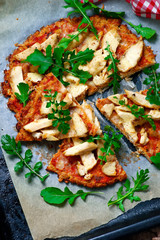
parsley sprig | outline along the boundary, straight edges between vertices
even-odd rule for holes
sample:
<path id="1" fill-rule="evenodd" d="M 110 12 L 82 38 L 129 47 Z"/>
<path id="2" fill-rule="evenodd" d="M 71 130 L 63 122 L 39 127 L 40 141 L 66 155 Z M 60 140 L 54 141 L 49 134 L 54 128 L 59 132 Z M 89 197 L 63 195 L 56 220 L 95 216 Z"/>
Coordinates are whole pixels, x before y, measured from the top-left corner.
<path id="1" fill-rule="evenodd" d="M 121 100 L 120 99 L 119 104 L 126 107 L 131 110 L 131 112 L 136 118 L 140 118 L 140 117 L 144 119 L 149 122 L 149 123 L 152 127 L 154 131 L 156 130 L 156 126 L 154 122 L 154 121 L 150 115 L 145 114 L 145 111 L 143 107 L 139 107 L 138 105 L 134 104 L 131 106 L 127 104 L 125 104 L 125 100 Z"/>
<path id="2" fill-rule="evenodd" d="M 125 14 L 125 12 L 111 12 L 104 9 L 100 8 L 94 4 L 90 2 L 88 1 L 90 0 L 85 0 L 84 6 L 85 4 L 86 8 L 89 4 L 91 6 L 96 14 L 100 14 L 100 13 L 104 15 L 105 17 L 110 18 L 110 17 L 113 18 L 119 18 L 126 22 L 127 23 L 133 28 L 135 29 L 135 31 L 143 37 L 147 39 L 148 40 L 152 38 L 156 33 L 157 32 L 153 29 L 146 27 L 142 27 L 142 25 L 141 24 L 137 25 L 135 25 L 132 23 L 128 21 L 124 18 L 123 18 Z"/>
<path id="3" fill-rule="evenodd" d="M 17 156 L 20 160 L 21 161 L 17 162 L 14 168 L 15 172 L 19 173 L 20 172 L 23 170 L 24 166 L 29 169 L 29 172 L 25 174 L 25 177 L 28 178 L 35 176 L 37 176 L 41 181 L 42 182 L 46 181 L 44 180 L 50 175 L 48 174 L 44 175 L 46 176 L 41 176 L 40 173 L 39 173 L 42 168 L 42 162 L 37 162 L 32 168 L 30 164 L 29 164 L 30 162 L 32 157 L 32 153 L 30 149 L 26 150 L 25 155 L 25 157 L 22 157 L 21 152 L 22 154 L 22 149 L 20 141 L 19 140 L 17 144 L 15 140 L 12 136 L 12 139 L 9 135 L 5 134 L 7 135 L 3 135 L 1 139 L 2 147 L 6 152 L 7 153 L 13 156 Z"/>
<path id="4" fill-rule="evenodd" d="M 120 62 L 116 58 L 114 58 L 113 54 L 110 49 L 110 45 L 108 44 L 106 49 L 104 50 L 107 50 L 109 54 L 105 59 L 106 60 L 111 60 L 111 62 L 108 67 L 107 70 L 110 71 L 112 70 L 112 72 L 108 77 L 112 79 L 112 80 L 109 84 L 109 86 L 113 86 L 113 90 L 114 94 L 116 94 L 118 90 L 118 89 L 120 86 L 119 82 L 121 79 L 120 74 L 119 76 L 118 69 L 116 63 Z"/>
<path id="5" fill-rule="evenodd" d="M 31 93 L 31 91 L 29 91 L 29 85 L 25 83 L 19 83 L 17 86 L 19 90 L 20 94 L 15 92 L 15 95 L 18 100 L 20 100 L 20 103 L 23 103 L 23 107 L 25 107 L 29 99 L 29 97 Z"/>
<path id="6" fill-rule="evenodd" d="M 124 212 L 125 210 L 124 205 L 123 203 L 125 199 L 129 199 L 131 202 L 132 203 L 134 201 L 141 201 L 140 197 L 136 196 L 134 196 L 134 193 L 137 192 L 141 191 L 145 191 L 148 189 L 149 185 L 143 185 L 143 183 L 147 181 L 149 179 L 148 175 L 149 171 L 148 169 L 144 170 L 141 170 L 139 173 L 137 170 L 137 177 L 135 180 L 132 176 L 132 178 L 134 185 L 132 188 L 130 185 L 130 181 L 128 178 L 125 182 L 119 189 L 117 193 L 117 199 L 112 201 L 113 197 L 108 201 L 108 206 L 115 205 L 119 206 L 119 209 Z M 124 187 L 126 188 L 124 194 Z"/>
<path id="7" fill-rule="evenodd" d="M 149 84 L 150 86 L 150 87 L 147 92 L 146 100 L 147 100 L 152 104 L 160 105 L 160 81 L 159 83 L 160 77 L 160 73 L 158 73 L 155 71 L 159 69 L 159 64 L 157 63 L 155 64 L 149 68 L 144 69 L 143 71 L 147 76 L 148 74 L 148 79 L 147 77 L 143 83 L 148 86 Z"/>
<path id="8" fill-rule="evenodd" d="M 65 203 L 67 200 L 70 205 L 73 205 L 76 199 L 79 197 L 83 200 L 85 200 L 88 195 L 91 195 L 99 193 L 97 192 L 92 191 L 90 192 L 84 192 L 83 190 L 79 190 L 75 193 L 71 192 L 67 186 L 66 186 L 63 192 L 61 189 L 54 187 L 48 187 L 42 190 L 41 193 L 42 198 L 43 196 L 44 201 L 50 204 L 55 205 L 59 205 Z"/>
<path id="9" fill-rule="evenodd" d="M 113 131 L 115 130 L 111 127 L 106 125 L 104 129 L 106 132 L 105 131 L 104 136 L 99 136 L 99 135 L 95 137 L 92 136 L 91 135 L 87 141 L 90 142 L 92 142 L 96 140 L 100 140 L 104 141 L 104 147 L 100 149 L 102 151 L 103 155 L 104 156 L 98 156 L 99 159 L 101 159 L 101 164 L 103 164 L 103 160 L 105 162 L 107 161 L 106 157 L 110 155 L 114 155 L 114 151 L 116 152 L 120 149 L 121 145 L 120 141 L 119 140 L 124 136 L 121 134 L 116 134 L 119 132 Z M 112 148 L 114 148 L 114 150 L 113 152 Z"/>
<path id="10" fill-rule="evenodd" d="M 86 49 L 85 51 L 80 51 L 76 56 L 75 51 L 65 51 L 63 47 L 55 48 L 53 53 L 52 55 L 52 50 L 51 45 L 48 45 L 46 49 L 46 55 L 44 55 L 41 51 L 37 49 L 31 54 L 22 62 L 29 62 L 33 65 L 35 66 L 39 66 L 38 71 L 41 75 L 47 72 L 51 72 L 65 85 L 63 86 L 67 86 L 70 84 L 67 82 L 63 81 L 63 76 L 65 72 L 69 73 L 80 79 L 80 83 L 84 83 L 85 84 L 88 79 L 92 77 L 92 76 L 89 72 L 81 70 L 78 69 L 79 65 L 81 65 L 85 64 L 92 59 L 94 55 L 94 51 L 90 49 Z M 71 64 L 71 68 L 67 70 L 64 66 L 64 62 L 68 62 Z"/>
<path id="11" fill-rule="evenodd" d="M 97 39 L 98 39 L 98 36 L 96 28 L 94 27 L 92 22 L 88 16 L 87 15 L 86 11 L 90 9 L 90 6 L 88 5 L 86 6 L 84 2 L 84 4 L 82 3 L 78 0 L 64 0 L 67 5 L 63 7 L 66 8 L 70 8 L 70 7 L 74 9 L 75 10 L 73 10 L 68 13 L 68 17 L 69 16 L 74 13 L 79 14 L 82 16 L 82 19 L 78 27 L 79 28 L 83 25 L 81 24 L 86 24 L 90 26 L 90 30 L 94 33 Z"/>
<path id="12" fill-rule="evenodd" d="M 48 108 L 52 107 L 52 113 L 49 113 L 48 115 L 48 119 L 54 120 L 52 122 L 52 126 L 55 127 L 59 126 L 58 127 L 58 130 L 63 134 L 67 134 L 70 128 L 70 126 L 67 122 L 71 120 L 70 112 L 69 109 L 64 109 L 67 103 L 63 101 L 58 102 L 56 99 L 58 93 L 56 90 L 54 94 L 53 94 L 51 90 L 43 90 L 49 93 L 43 96 L 49 99 L 46 106 Z"/>
<path id="13" fill-rule="evenodd" d="M 159 170 L 160 168 L 160 152 L 158 153 L 155 154 L 157 155 L 150 157 L 150 159 L 155 165 Z"/>

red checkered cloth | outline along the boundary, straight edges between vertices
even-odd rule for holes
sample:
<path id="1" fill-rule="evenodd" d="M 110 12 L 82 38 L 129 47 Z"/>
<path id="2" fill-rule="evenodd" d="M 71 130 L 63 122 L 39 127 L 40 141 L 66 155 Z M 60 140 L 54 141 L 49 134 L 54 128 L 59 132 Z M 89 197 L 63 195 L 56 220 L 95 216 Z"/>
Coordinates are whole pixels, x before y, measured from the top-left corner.
<path id="1" fill-rule="evenodd" d="M 132 4 L 132 9 L 135 13 L 137 15 L 141 17 L 151 18 L 156 19 L 160 19 L 160 0 L 126 0 L 127 2 Z"/>
<path id="2" fill-rule="evenodd" d="M 141 17 L 151 18 L 156 19 L 160 19 L 160 0 L 125 0 L 129 3 L 131 3 L 132 7 L 132 9 L 135 13 L 137 15 Z M 102 0 L 90 0 L 90 2 L 95 3 L 100 1 Z M 82 4 L 84 0 L 81 0 Z"/>

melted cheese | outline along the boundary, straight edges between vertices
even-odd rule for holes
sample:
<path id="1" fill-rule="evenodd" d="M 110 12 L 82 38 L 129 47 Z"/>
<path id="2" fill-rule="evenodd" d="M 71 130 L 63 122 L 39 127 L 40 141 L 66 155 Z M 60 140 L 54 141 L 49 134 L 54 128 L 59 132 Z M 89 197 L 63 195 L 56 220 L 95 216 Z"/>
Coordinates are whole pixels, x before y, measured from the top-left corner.
<path id="1" fill-rule="evenodd" d="M 35 121 L 31 122 L 28 124 L 24 126 L 24 129 L 29 132 L 34 132 L 41 129 L 52 126 L 52 120 L 50 120 L 47 118 L 42 118 L 44 119 L 33 120 Z"/>
<path id="2" fill-rule="evenodd" d="M 71 156 L 82 155 L 88 152 L 90 152 L 98 147 L 97 146 L 95 143 L 91 142 L 92 143 L 86 142 L 82 142 L 84 143 L 81 143 L 77 145 L 67 149 L 67 150 L 64 151 L 64 155 L 67 156 Z"/>
<path id="3" fill-rule="evenodd" d="M 114 53 L 115 53 L 120 42 L 121 38 L 116 29 L 111 29 L 111 30 L 107 32 L 104 36 L 102 40 L 102 49 L 105 49 L 108 45 L 109 43 L 110 47 L 110 50 Z"/>
<path id="4" fill-rule="evenodd" d="M 10 74 L 11 78 L 11 85 L 13 92 L 20 93 L 18 87 L 16 86 L 20 83 L 24 82 L 23 78 L 22 67 L 20 66 L 15 66 L 17 67 L 13 67 L 11 71 L 11 76 Z"/>
<path id="5" fill-rule="evenodd" d="M 124 72 L 126 72 L 130 70 L 130 69 L 135 67 L 139 61 L 141 57 L 143 52 L 143 48 L 144 44 L 143 41 L 139 40 L 141 41 L 139 41 L 135 44 L 130 47 L 120 59 L 120 61 L 118 65 L 117 66 L 119 70 L 119 71 Z"/>
<path id="6" fill-rule="evenodd" d="M 34 49 L 36 49 L 40 50 L 41 48 L 40 44 L 39 43 L 35 43 L 35 44 L 25 50 L 21 52 L 16 55 L 15 56 L 16 59 L 20 61 L 24 60 L 31 54 L 36 50 Z"/>
<path id="7" fill-rule="evenodd" d="M 146 96 L 138 92 L 136 92 L 125 90 L 126 93 L 128 98 L 132 100 L 134 103 L 139 105 L 142 106 L 149 108 L 153 108 L 157 109 L 155 108 L 160 108 L 160 106 L 154 104 L 150 104 L 148 100 L 147 102 L 146 98 L 145 100 Z"/>

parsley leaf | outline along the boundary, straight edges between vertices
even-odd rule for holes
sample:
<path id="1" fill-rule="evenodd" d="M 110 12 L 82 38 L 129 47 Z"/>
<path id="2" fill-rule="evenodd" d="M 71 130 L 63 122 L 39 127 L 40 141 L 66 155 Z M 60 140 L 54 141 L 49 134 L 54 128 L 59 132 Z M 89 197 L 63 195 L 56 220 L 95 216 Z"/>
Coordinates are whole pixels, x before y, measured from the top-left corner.
<path id="1" fill-rule="evenodd" d="M 71 120 L 70 112 L 69 109 L 64 109 L 67 103 L 63 101 L 58 102 L 56 99 L 58 93 L 56 90 L 54 94 L 50 91 L 52 90 L 44 90 L 49 93 L 44 95 L 44 96 L 50 100 L 48 101 L 46 107 L 48 108 L 52 107 L 52 113 L 49 113 L 48 115 L 48 119 L 52 119 L 52 125 L 53 127 L 57 127 L 58 125 L 58 130 L 63 134 L 67 134 L 70 128 L 70 126 L 67 122 Z"/>
<path id="2" fill-rule="evenodd" d="M 119 60 L 117 60 L 117 59 L 113 57 L 113 53 L 110 50 L 110 45 L 108 44 L 107 48 L 104 50 L 107 50 L 109 54 L 105 59 L 106 60 L 111 60 L 111 61 L 110 65 L 109 65 L 107 70 L 110 71 L 112 70 L 113 71 L 108 77 L 108 78 L 112 78 L 112 80 L 109 84 L 109 86 L 112 86 L 113 84 L 113 90 L 114 94 L 116 94 L 120 85 L 118 81 L 122 80 L 121 79 L 120 75 L 118 73 L 118 69 L 116 65 L 117 62 L 118 64 Z"/>
<path id="3" fill-rule="evenodd" d="M 119 206 L 119 209 L 124 212 L 125 210 L 123 203 L 125 199 L 129 199 L 131 202 L 132 203 L 134 201 L 141 201 L 140 197 L 136 196 L 134 196 L 134 193 L 137 192 L 141 191 L 145 191 L 148 189 L 149 185 L 143 185 L 143 183 L 147 181 L 149 179 L 148 175 L 149 171 L 148 169 L 144 170 L 141 170 L 139 173 L 137 170 L 137 177 L 135 180 L 132 176 L 132 179 L 134 184 L 135 185 L 131 188 L 129 179 L 126 180 L 124 184 L 120 187 L 117 193 L 117 199 L 112 201 L 113 197 L 108 201 L 108 206 L 115 205 Z M 125 191 L 125 193 L 122 192 L 124 192 L 123 188 L 125 187 L 126 188 Z"/>
<path id="4" fill-rule="evenodd" d="M 89 6 L 85 6 L 85 3 L 82 3 L 78 0 L 64 0 L 67 5 L 63 7 L 66 8 L 70 8 L 70 7 L 74 9 L 73 11 L 72 9 L 72 11 L 68 13 L 68 16 L 74 13 L 78 13 L 78 14 L 82 15 L 82 19 L 81 23 L 80 23 L 78 28 L 79 28 L 83 25 L 81 24 L 86 24 L 90 26 L 91 27 L 91 31 L 94 33 L 98 40 L 98 36 L 96 28 L 93 25 L 93 24 L 90 19 L 87 15 L 86 11 L 91 8 L 87 7 Z"/>
<path id="5" fill-rule="evenodd" d="M 80 197 L 83 200 L 85 200 L 87 196 L 92 194 L 97 194 L 97 192 L 84 192 L 83 190 L 79 190 L 75 193 L 71 192 L 67 186 L 66 186 L 63 192 L 61 189 L 54 187 L 48 187 L 42 190 L 41 193 L 42 198 L 43 196 L 44 201 L 50 204 L 55 205 L 59 205 L 65 203 L 68 199 L 68 203 L 71 205 L 73 205 L 76 199 L 76 198 Z"/>
<path id="6" fill-rule="evenodd" d="M 142 118 L 149 122 L 149 123 L 152 127 L 154 131 L 156 130 L 156 126 L 154 121 L 150 115 L 145 114 L 145 111 L 143 107 L 140 107 L 134 104 L 132 106 L 125 104 L 125 101 L 124 100 L 120 100 L 119 103 L 120 105 L 125 106 L 129 109 L 130 109 L 132 114 L 137 118 L 141 117 Z"/>
<path id="7" fill-rule="evenodd" d="M 17 86 L 19 90 L 20 94 L 15 92 L 15 95 L 18 100 L 20 100 L 20 103 L 23 103 L 24 108 L 25 107 L 27 103 L 28 99 L 29 101 L 29 96 L 31 93 L 31 91 L 29 91 L 29 85 L 25 83 L 19 83 Z"/>
<path id="8" fill-rule="evenodd" d="M 159 79 L 160 81 L 160 73 L 158 73 L 155 71 L 159 69 L 159 64 L 157 63 L 155 64 L 149 68 L 144 69 L 143 72 L 148 75 L 148 79 L 147 77 L 143 83 L 148 86 L 149 84 L 150 86 L 150 87 L 147 92 L 146 100 L 147 100 L 152 104 L 160 105 L 160 84 Z"/>
<path id="9" fill-rule="evenodd" d="M 158 153 L 155 154 L 157 155 L 150 157 L 150 159 L 154 164 L 155 164 L 158 169 L 160 169 L 160 152 Z"/>
<path id="10" fill-rule="evenodd" d="M 105 162 L 107 161 L 106 157 L 110 155 L 114 155 L 114 152 L 118 152 L 119 148 L 120 150 L 121 144 L 119 140 L 124 136 L 121 134 L 116 134 L 119 132 L 114 131 L 114 129 L 109 126 L 105 126 L 104 130 L 107 131 L 104 134 L 104 136 L 99 136 L 99 135 L 95 137 L 91 136 L 89 138 L 87 141 L 90 142 L 92 142 L 96 140 L 100 140 L 104 141 L 104 147 L 99 150 L 101 150 L 103 154 L 102 156 L 98 156 L 99 159 L 101 159 L 101 163 L 102 165 L 103 161 Z M 114 147 L 114 151 L 113 150 Z"/>
<path id="11" fill-rule="evenodd" d="M 24 166 L 29 169 L 29 172 L 26 174 L 25 175 L 26 178 L 34 176 L 37 176 L 41 181 L 42 182 L 46 181 L 44 180 L 50 175 L 48 174 L 44 175 L 46 176 L 41 176 L 39 173 L 39 172 L 42 168 L 42 162 L 38 162 L 34 165 L 33 169 L 30 164 L 27 164 L 31 161 L 32 155 L 32 153 L 30 149 L 26 150 L 24 159 L 21 154 L 22 150 L 20 141 L 19 140 L 17 144 L 15 140 L 12 136 L 12 139 L 9 135 L 5 134 L 7 135 L 3 135 L 1 139 L 2 147 L 6 152 L 7 153 L 14 156 L 17 156 L 20 160 L 21 161 L 17 162 L 14 168 L 15 173 L 16 172 L 20 172 L 23 170 Z"/>

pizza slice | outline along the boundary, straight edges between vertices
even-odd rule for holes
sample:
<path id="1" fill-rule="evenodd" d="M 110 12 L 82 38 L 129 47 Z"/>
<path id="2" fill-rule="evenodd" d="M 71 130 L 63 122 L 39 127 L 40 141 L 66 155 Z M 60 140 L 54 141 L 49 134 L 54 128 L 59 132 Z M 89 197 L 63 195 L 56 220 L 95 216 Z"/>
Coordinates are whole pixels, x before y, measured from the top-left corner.
<path id="1" fill-rule="evenodd" d="M 154 104 L 150 104 L 148 100 L 146 100 L 146 96 L 147 90 L 139 91 L 141 92 L 136 92 L 125 90 L 125 94 L 116 94 L 103 99 L 98 99 L 96 103 L 97 107 L 103 115 L 119 129 L 136 148 L 138 152 L 142 154 L 151 162 L 150 158 L 156 155 L 156 153 L 160 152 L 160 143 L 159 145 L 160 137 L 160 106 Z"/>
<path id="2" fill-rule="evenodd" d="M 98 32 L 98 40 L 90 29 L 79 34 L 79 42 L 75 38 L 64 51 L 75 51 L 75 55 L 88 49 L 93 50 L 94 52 L 93 58 L 83 65 L 81 64 L 78 68 L 78 72 L 83 71 L 87 72 L 92 76 L 84 83 L 82 83 L 80 78 L 75 76 L 72 73 L 72 66 L 67 62 L 63 67 L 69 71 L 64 71 L 62 75 L 63 81 L 69 84 L 67 89 L 77 101 L 84 99 L 87 95 L 91 95 L 99 90 L 107 87 L 113 79 L 110 75 L 112 74 L 112 68 L 108 72 L 108 67 L 111 62 L 111 60 L 105 58 L 110 54 L 106 49 L 108 45 L 113 57 L 118 60 L 117 65 L 120 77 L 123 78 L 128 77 L 141 70 L 154 64 L 155 62 L 155 56 L 151 48 L 144 43 L 142 37 L 138 37 L 129 30 L 126 25 L 121 24 L 121 19 L 107 19 L 97 15 L 90 18 Z M 33 90 L 50 70 L 50 69 L 43 74 L 39 74 L 39 65 L 34 66 L 29 62 L 24 62 L 25 59 L 37 50 L 42 53 L 42 58 L 46 56 L 46 52 L 47 46 L 51 46 L 53 53 L 58 47 L 58 45 L 62 38 L 69 38 L 69 35 L 73 35 L 77 34 L 77 29 L 82 19 L 76 17 L 71 19 L 67 18 L 63 19 L 45 27 L 28 37 L 26 41 L 22 44 L 18 45 L 17 49 L 9 56 L 9 69 L 5 71 L 5 79 L 2 85 L 3 94 L 7 97 L 14 98 L 14 93 L 18 91 L 18 84 L 22 82 L 27 83 Z M 8 104 L 9 108 L 17 113 L 21 107 L 18 101 L 17 101 L 15 106 L 9 103 Z"/>
<path id="3" fill-rule="evenodd" d="M 18 133 L 16 139 L 18 141 L 30 141 L 37 140 L 39 141 L 45 139 L 49 141 L 57 141 L 61 139 L 75 137 L 84 137 L 88 135 L 95 135 L 101 133 L 100 126 L 97 118 L 94 114 L 93 110 L 89 104 L 85 100 L 81 106 L 72 96 L 58 79 L 51 73 L 46 75 L 32 92 L 30 95 L 29 100 L 26 106 L 21 108 L 15 115 L 18 121 L 17 126 Z M 16 98 L 13 98 L 12 104 L 10 99 L 10 104 L 15 105 Z"/>
<path id="4" fill-rule="evenodd" d="M 47 170 L 57 173 L 59 177 L 60 182 L 64 181 L 67 183 L 69 182 L 85 186 L 90 188 L 97 187 L 102 187 L 113 184 L 118 181 L 126 180 L 127 176 L 121 165 L 119 163 L 114 152 L 106 157 L 106 161 L 101 162 L 98 156 L 102 156 L 105 154 L 100 150 L 103 146 L 104 142 L 101 140 L 97 140 L 94 142 L 89 142 L 83 138 L 71 138 L 63 140 L 63 141 L 58 152 L 54 155 L 47 168 Z"/>

